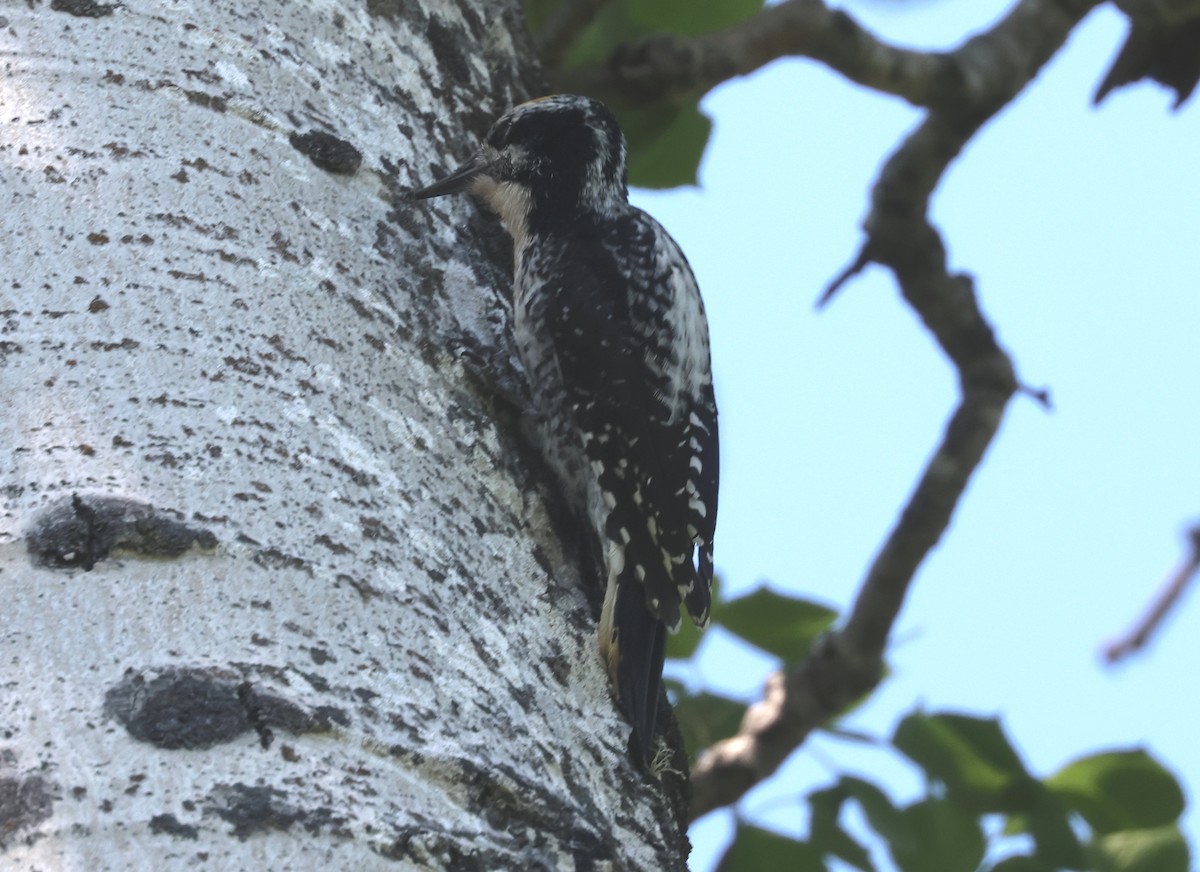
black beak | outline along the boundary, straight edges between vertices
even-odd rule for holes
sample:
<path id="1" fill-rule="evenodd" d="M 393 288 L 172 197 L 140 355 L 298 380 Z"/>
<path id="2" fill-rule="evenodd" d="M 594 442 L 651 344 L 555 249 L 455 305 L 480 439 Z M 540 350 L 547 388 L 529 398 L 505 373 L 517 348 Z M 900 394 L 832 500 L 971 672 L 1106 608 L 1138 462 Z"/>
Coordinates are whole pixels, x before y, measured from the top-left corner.
<path id="1" fill-rule="evenodd" d="M 482 153 L 478 153 L 462 166 L 446 177 L 414 192 L 413 199 L 420 200 L 461 192 L 468 190 L 474 180 L 488 170 L 490 165 L 484 157 Z"/>

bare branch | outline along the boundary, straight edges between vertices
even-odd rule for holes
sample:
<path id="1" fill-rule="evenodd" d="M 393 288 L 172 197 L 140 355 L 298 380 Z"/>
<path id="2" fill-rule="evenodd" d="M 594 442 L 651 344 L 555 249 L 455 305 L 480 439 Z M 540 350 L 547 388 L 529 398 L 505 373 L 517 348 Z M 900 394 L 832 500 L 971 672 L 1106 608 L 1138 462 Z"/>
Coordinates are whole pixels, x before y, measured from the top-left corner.
<path id="1" fill-rule="evenodd" d="M 885 645 L 916 571 L 948 527 L 955 508 L 998 429 L 1008 401 L 1020 388 L 1010 361 L 978 306 L 970 277 L 948 271 L 942 238 L 927 218 L 929 198 L 948 166 L 983 123 L 1019 94 L 1098 0 L 1023 0 L 990 31 L 969 40 L 949 57 L 959 69 L 971 71 L 975 101 L 935 108 L 887 161 L 874 188 L 871 209 L 865 223 L 867 239 L 855 261 L 834 285 L 840 284 L 873 261 L 892 269 L 902 293 L 959 372 L 962 398 L 904 510 L 867 574 L 844 627 L 827 638 L 804 664 L 787 676 L 774 676 L 768 683 L 766 698 L 748 710 L 738 735 L 705 751 L 692 774 L 692 818 L 733 802 L 772 773 L 815 727 L 825 722 L 876 686 L 882 671 Z"/>
<path id="2" fill-rule="evenodd" d="M 1078 0 L 1020 2 L 1003 22 L 952 52 L 921 52 L 890 46 L 869 32 L 843 11 L 830 9 L 822 0 L 787 0 L 727 29 L 691 38 L 660 34 L 617 49 L 607 63 L 558 72 L 552 79 L 558 90 L 588 93 L 631 105 L 643 105 L 701 95 L 726 80 L 755 71 L 773 60 L 792 55 L 806 56 L 823 63 L 858 84 L 902 98 L 915 105 L 940 108 L 985 107 L 1005 93 L 1015 93 L 1029 80 L 1024 76 L 1040 42 L 1029 23 L 1053 19 L 1074 21 Z"/>
<path id="3" fill-rule="evenodd" d="M 750 73 L 783 56 L 804 55 L 823 62 L 852 80 L 882 92 L 896 94 L 919 106 L 935 103 L 939 94 L 957 90 L 957 73 L 945 55 L 900 49 L 885 44 L 840 10 L 831 10 L 820 0 L 786 0 L 726 29 L 692 38 L 660 33 L 616 50 L 605 64 L 561 71 L 551 77 L 557 90 L 587 93 L 636 106 L 703 94 L 725 80 Z"/>
<path id="4" fill-rule="evenodd" d="M 1093 103 L 1099 104 L 1113 89 L 1147 78 L 1154 80 L 1174 90 L 1176 94 L 1174 108 L 1178 109 L 1190 96 L 1200 79 L 1200 3 L 1195 0 L 1125 0 L 1120 6 L 1130 16 L 1130 30 L 1122 47 L 1095 93 Z"/>
<path id="5" fill-rule="evenodd" d="M 1114 0 L 1114 4 L 1133 19 L 1147 21 L 1153 20 L 1165 25 L 1178 24 L 1200 15 L 1200 0 Z"/>
<path id="6" fill-rule="evenodd" d="M 1102 652 L 1104 659 L 1110 664 L 1114 664 L 1141 650 L 1148 642 L 1200 570 L 1200 524 L 1188 532 L 1190 552 L 1184 562 L 1171 577 L 1144 617 L 1129 634 L 1106 645 Z"/>

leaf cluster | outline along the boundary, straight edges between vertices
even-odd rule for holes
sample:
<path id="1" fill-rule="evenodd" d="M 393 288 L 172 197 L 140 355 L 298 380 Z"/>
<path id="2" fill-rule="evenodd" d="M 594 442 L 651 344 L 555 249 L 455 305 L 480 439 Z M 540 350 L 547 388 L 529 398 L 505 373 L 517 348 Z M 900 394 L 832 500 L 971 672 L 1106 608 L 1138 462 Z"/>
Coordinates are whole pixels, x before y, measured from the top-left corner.
<path id="1" fill-rule="evenodd" d="M 1142 749 L 1113 750 L 1082 756 L 1043 779 L 1031 773 L 998 720 L 957 713 L 915 713 L 904 717 L 886 744 L 921 771 L 926 785 L 924 795 L 909 803 L 898 803 L 868 779 L 848 774 L 803 798 L 810 819 L 807 837 L 796 840 L 742 820 L 718 868 L 724 872 L 765 869 L 828 870 L 833 858 L 863 872 L 881 870 L 877 857 L 885 852 L 899 872 L 1056 872 L 1061 869 L 1094 872 L 1188 872 L 1190 851 L 1178 824 L 1186 800 L 1173 774 Z M 763 588 L 734 600 L 714 602 L 711 622 L 744 643 L 778 658 L 786 670 L 802 662 L 817 639 L 832 628 L 838 614 L 825 606 Z M 689 749 L 702 749 L 737 732 L 747 705 L 711 692 L 688 694 L 680 683 L 671 682 L 678 718 Z M 700 639 L 698 632 L 689 627 L 671 640 L 668 654 L 675 659 L 695 657 Z M 868 832 L 855 833 L 843 823 L 849 806 L 856 806 Z"/>

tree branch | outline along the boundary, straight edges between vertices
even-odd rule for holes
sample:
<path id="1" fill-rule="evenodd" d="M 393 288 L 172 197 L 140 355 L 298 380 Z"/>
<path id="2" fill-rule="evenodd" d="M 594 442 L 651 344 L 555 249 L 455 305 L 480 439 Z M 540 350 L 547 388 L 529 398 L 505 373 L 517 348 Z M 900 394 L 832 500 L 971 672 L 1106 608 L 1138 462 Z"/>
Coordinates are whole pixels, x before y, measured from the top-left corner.
<path id="1" fill-rule="evenodd" d="M 605 63 L 554 72 L 550 77 L 557 91 L 587 93 L 628 105 L 644 105 L 699 96 L 728 79 L 752 72 L 784 56 L 806 56 L 824 64 L 854 82 L 880 92 L 898 96 L 917 106 L 948 109 L 988 105 L 1002 92 L 1017 92 L 1029 80 L 1023 77 L 1042 40 L 1030 25 L 1051 19 L 1072 20 L 1073 0 L 1044 0 L 1019 3 L 1004 21 L 952 52 L 922 52 L 891 46 L 872 34 L 843 11 L 828 8 L 822 0 L 786 0 L 728 28 L 691 38 L 668 34 L 655 35 L 617 49 Z"/>
<path id="2" fill-rule="evenodd" d="M 1108 664 L 1114 664 L 1141 650 L 1148 642 L 1200 570 L 1200 524 L 1187 531 L 1190 551 L 1184 562 L 1174 573 L 1145 616 L 1129 634 L 1106 645 L 1102 653 Z"/>
<path id="3" fill-rule="evenodd" d="M 1114 89 L 1146 78 L 1150 78 L 1176 91 L 1175 109 L 1179 108 L 1189 97 L 1200 80 L 1200 0 L 1116 0 L 1116 5 L 1129 16 L 1130 28 L 1125 41 L 1093 97 L 1093 102 L 1098 104 Z"/>
<path id="4" fill-rule="evenodd" d="M 1137 20 L 1151 20 L 1165 25 L 1178 24 L 1200 15 L 1200 0 L 1114 0 L 1114 4 L 1131 18 Z"/>
<path id="5" fill-rule="evenodd" d="M 938 92 L 952 89 L 956 74 L 945 55 L 894 48 L 876 38 L 844 12 L 830 9 L 820 0 L 786 0 L 726 29 L 690 38 L 661 33 L 618 48 L 606 63 L 553 72 L 550 78 L 558 91 L 587 93 L 631 105 L 644 105 L 702 94 L 726 80 L 752 72 L 781 57 L 800 54 L 823 62 L 852 80 L 882 92 L 896 94 L 919 106 L 934 103 Z"/>
<path id="6" fill-rule="evenodd" d="M 775 675 L 768 682 L 764 700 L 749 709 L 737 736 L 717 744 L 703 753 L 693 772 L 692 819 L 738 799 L 753 786 L 771 775 L 812 729 L 832 718 L 879 683 L 887 640 L 917 569 L 944 533 L 969 482 L 996 433 L 1008 401 L 1019 388 L 1011 362 L 979 308 L 970 277 L 948 271 L 942 238 L 927 218 L 929 199 L 948 166 L 983 123 L 1014 98 L 1034 77 L 1098 0 L 1023 0 L 990 31 L 970 39 L 948 57 L 958 69 L 970 72 L 972 101 L 957 100 L 934 109 L 887 161 L 875 186 L 865 227 L 867 238 L 852 267 L 842 274 L 822 299 L 872 261 L 892 269 L 902 293 L 958 371 L 963 396 L 900 517 L 869 570 L 843 628 L 825 639 L 806 662 L 787 676 Z"/>

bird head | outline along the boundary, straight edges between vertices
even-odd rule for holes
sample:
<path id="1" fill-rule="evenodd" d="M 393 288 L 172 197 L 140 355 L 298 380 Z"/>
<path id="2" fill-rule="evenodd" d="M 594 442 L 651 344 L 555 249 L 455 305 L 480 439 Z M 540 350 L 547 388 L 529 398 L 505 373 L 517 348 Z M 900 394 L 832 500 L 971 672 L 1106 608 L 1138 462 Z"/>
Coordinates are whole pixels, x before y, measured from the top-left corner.
<path id="1" fill-rule="evenodd" d="M 464 164 L 443 179 L 413 193 L 416 200 L 468 191 L 491 205 L 502 218 L 519 247 L 531 228 L 548 227 L 619 209 L 627 202 L 625 142 L 615 118 L 602 103 L 586 96 L 557 95 L 524 103 L 508 111 L 494 123 L 481 147 Z"/>

